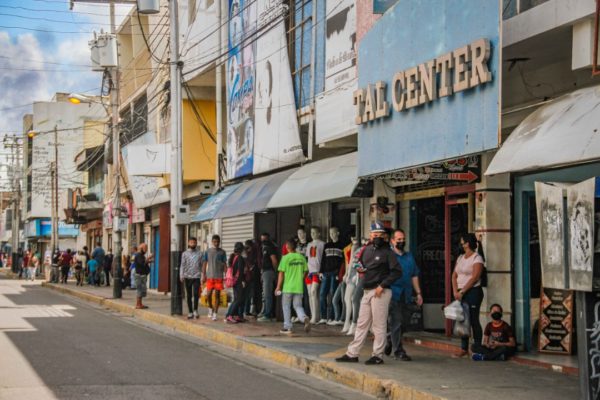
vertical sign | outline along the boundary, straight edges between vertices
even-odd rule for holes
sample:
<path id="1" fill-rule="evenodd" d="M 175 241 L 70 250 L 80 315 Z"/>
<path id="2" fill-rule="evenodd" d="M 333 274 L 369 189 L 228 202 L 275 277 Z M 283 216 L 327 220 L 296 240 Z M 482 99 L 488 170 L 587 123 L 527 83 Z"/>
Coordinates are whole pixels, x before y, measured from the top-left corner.
<path id="1" fill-rule="evenodd" d="M 539 352 L 545 352 L 563 354 L 571 354 L 572 345 L 574 292 L 569 290 L 564 290 L 547 288 L 543 288 L 541 293 L 540 304 L 539 341 Z"/>
<path id="2" fill-rule="evenodd" d="M 536 203 L 537 209 L 538 225 L 540 232 L 540 248 L 542 272 L 542 282 L 544 287 L 548 288 L 563 289 L 567 288 L 565 261 L 565 251 L 564 240 L 565 236 L 564 221 L 563 188 L 535 181 Z"/>
<path id="3" fill-rule="evenodd" d="M 594 218 L 595 214 L 594 209 L 596 178 L 592 178 L 577 184 L 573 185 L 567 188 L 567 212 L 569 237 L 568 242 L 569 270 L 569 289 L 578 290 L 592 292 L 594 254 Z"/>

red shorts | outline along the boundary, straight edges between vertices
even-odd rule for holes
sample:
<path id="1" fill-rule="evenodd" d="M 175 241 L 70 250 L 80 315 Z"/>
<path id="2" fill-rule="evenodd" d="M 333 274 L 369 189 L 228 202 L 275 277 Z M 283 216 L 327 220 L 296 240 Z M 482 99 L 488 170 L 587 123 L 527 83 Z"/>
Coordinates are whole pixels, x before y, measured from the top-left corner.
<path id="1" fill-rule="evenodd" d="M 215 290 L 220 291 L 224 290 L 223 281 L 223 279 L 207 279 L 206 286 L 207 290 Z"/>
<path id="2" fill-rule="evenodd" d="M 319 274 L 317 273 L 309 273 L 305 279 L 305 283 L 308 285 L 312 284 L 313 283 L 320 283 L 319 276 Z"/>

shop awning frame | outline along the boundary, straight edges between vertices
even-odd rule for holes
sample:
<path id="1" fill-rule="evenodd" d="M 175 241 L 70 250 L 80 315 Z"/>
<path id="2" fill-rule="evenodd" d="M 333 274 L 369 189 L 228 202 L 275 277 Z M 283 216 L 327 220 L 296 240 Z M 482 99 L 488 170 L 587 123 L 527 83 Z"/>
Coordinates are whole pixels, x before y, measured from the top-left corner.
<path id="1" fill-rule="evenodd" d="M 208 221 L 214 219 L 216 214 L 223 205 L 224 203 L 231 195 L 241 184 L 235 184 L 233 185 L 227 186 L 219 192 L 214 194 L 207 198 L 197 211 L 196 215 L 192 218 L 192 222 L 199 222 Z"/>

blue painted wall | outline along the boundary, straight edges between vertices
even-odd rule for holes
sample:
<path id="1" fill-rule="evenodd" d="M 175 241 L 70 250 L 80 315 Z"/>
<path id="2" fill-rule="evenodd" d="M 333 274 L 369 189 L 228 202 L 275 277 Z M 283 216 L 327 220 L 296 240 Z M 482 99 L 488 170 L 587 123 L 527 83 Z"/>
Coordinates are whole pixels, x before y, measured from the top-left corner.
<path id="1" fill-rule="evenodd" d="M 513 236 L 515 280 L 515 325 L 518 343 L 523 343 L 528 350 L 535 348 L 536 344 L 530 337 L 531 324 L 530 323 L 529 266 L 527 253 L 528 249 L 525 234 L 528 227 L 525 212 L 527 193 L 535 197 L 535 181 L 552 182 L 580 182 L 595 176 L 600 176 L 600 163 L 596 163 L 563 169 L 537 173 L 516 178 L 514 188 L 514 211 L 515 209 Z"/>
<path id="2" fill-rule="evenodd" d="M 496 148 L 498 141 L 498 100 L 500 79 L 498 75 L 499 51 L 499 2 L 490 0 L 441 0 L 435 1 L 402 0 L 387 11 L 360 43 L 358 63 L 359 87 L 364 88 L 369 84 L 381 80 L 388 83 L 388 102 L 392 100 L 391 87 L 394 74 L 440 56 L 481 38 L 489 39 L 492 46 L 491 57 L 488 64 L 492 73 L 492 81 L 479 86 L 400 113 L 392 109 L 390 117 L 359 125 L 359 176 L 366 176 L 429 163 Z"/>

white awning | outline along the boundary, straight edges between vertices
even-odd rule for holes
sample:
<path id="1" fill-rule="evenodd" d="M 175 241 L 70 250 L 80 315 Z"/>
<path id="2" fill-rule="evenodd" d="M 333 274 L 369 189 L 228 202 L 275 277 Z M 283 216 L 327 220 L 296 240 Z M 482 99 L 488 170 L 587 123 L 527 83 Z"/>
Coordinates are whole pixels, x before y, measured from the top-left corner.
<path id="1" fill-rule="evenodd" d="M 600 159 L 600 85 L 575 91 L 541 107 L 530 115 L 513 131 L 494 157 L 485 173 L 487 175 L 493 175 L 502 173 L 551 168 L 588 162 Z"/>
<path id="2" fill-rule="evenodd" d="M 357 153 L 353 152 L 342 156 L 334 157 L 310 163 L 303 166 L 290 176 L 279 188 L 272 197 L 267 208 L 278 208 L 351 197 L 359 181 L 357 163 Z"/>

